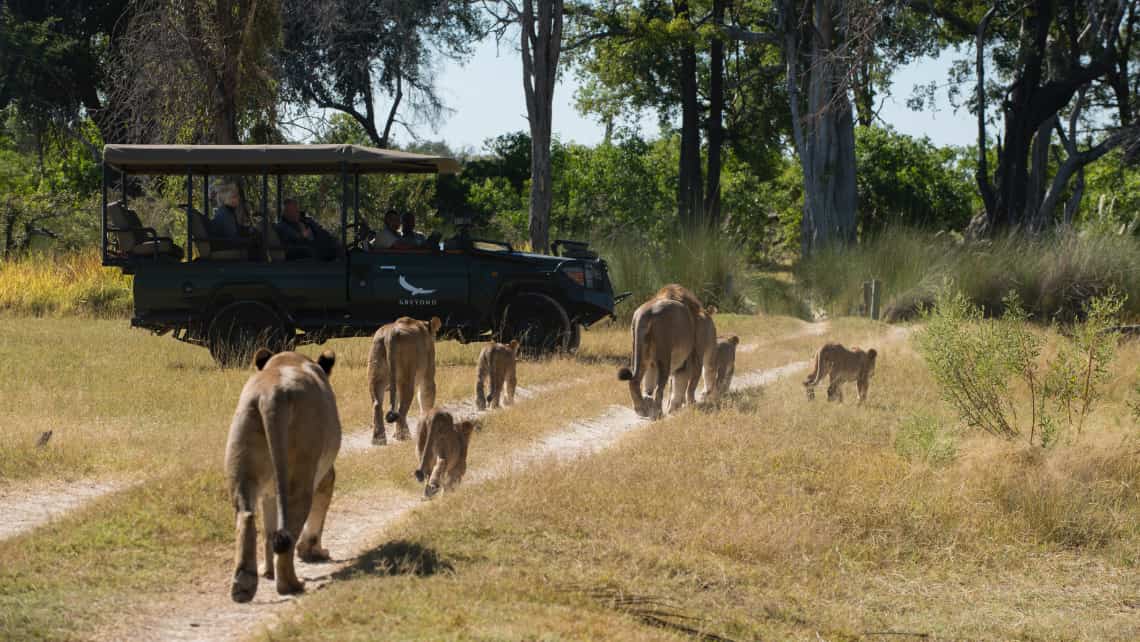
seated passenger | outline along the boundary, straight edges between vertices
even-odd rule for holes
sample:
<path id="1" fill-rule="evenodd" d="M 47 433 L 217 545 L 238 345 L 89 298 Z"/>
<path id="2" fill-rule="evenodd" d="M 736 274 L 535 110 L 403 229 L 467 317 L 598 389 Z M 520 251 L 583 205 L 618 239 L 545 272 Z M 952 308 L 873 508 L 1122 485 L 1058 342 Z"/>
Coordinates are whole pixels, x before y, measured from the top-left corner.
<path id="1" fill-rule="evenodd" d="M 331 258 L 336 254 L 337 240 L 313 219 L 300 211 L 297 199 L 289 198 L 284 201 L 281 220 L 275 224 L 275 229 L 286 250 L 286 260 L 302 258 L 319 257 L 325 259 Z"/>
<path id="2" fill-rule="evenodd" d="M 373 247 L 377 249 L 385 249 L 394 247 L 400 239 L 398 228 L 400 221 L 399 214 L 393 209 L 389 209 L 384 216 L 384 223 L 383 227 L 376 235 Z"/>
<path id="3" fill-rule="evenodd" d="M 409 211 L 405 211 L 401 218 L 401 227 L 399 239 L 394 247 L 401 248 L 422 248 L 426 246 L 427 237 L 415 231 L 415 216 L 413 212 Z"/>
<path id="4" fill-rule="evenodd" d="M 240 203 L 240 194 L 233 184 L 226 184 L 219 191 L 218 195 L 219 205 L 215 208 L 213 217 L 210 221 L 210 234 L 212 239 L 237 239 L 241 236 L 248 236 L 248 231 L 242 235 L 243 227 L 239 222 L 238 208 Z"/>

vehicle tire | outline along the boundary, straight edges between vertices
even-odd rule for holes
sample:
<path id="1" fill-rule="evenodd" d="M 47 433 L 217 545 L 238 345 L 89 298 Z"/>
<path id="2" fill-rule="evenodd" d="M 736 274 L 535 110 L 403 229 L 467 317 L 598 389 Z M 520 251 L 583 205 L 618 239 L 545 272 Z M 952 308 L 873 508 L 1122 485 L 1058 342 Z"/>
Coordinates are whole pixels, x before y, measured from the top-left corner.
<path id="1" fill-rule="evenodd" d="M 275 353 L 292 348 L 291 330 L 276 311 L 267 304 L 257 301 L 239 301 L 227 305 L 218 310 L 212 317 L 207 330 L 206 342 L 212 357 L 220 367 L 244 367 L 250 364 L 254 352 L 263 346 Z"/>
<path id="2" fill-rule="evenodd" d="M 548 295 L 535 292 L 524 292 L 512 297 L 502 313 L 501 341 L 508 342 L 516 338 L 520 343 L 520 353 L 525 357 L 536 358 L 562 352 L 571 351 L 577 347 L 573 342 L 575 328 L 562 305 Z"/>

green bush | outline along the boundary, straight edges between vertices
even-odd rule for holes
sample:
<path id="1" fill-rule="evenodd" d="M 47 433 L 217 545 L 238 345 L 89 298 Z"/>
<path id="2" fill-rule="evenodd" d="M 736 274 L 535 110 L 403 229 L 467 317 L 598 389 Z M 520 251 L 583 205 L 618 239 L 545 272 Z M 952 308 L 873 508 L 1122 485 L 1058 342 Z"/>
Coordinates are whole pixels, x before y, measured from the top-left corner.
<path id="1" fill-rule="evenodd" d="M 1108 377 L 1108 367 L 1114 356 L 1118 333 L 1112 329 L 1125 299 L 1114 291 L 1089 301 L 1082 321 L 1074 326 L 1072 338 L 1062 338 L 1056 355 L 1043 364 L 1041 358 L 1045 337 L 1032 327 L 1016 293 L 1012 291 L 1002 303 L 1006 313 L 1000 318 L 985 318 L 980 307 L 971 303 L 961 291 L 946 285 L 938 295 L 933 308 L 925 315 L 926 327 L 916 335 L 916 343 L 945 401 L 952 405 L 966 425 L 1011 440 L 1028 432 L 1028 443 L 1049 447 L 1059 439 L 1062 430 L 1076 430 L 1078 436 Z M 1029 399 L 1020 403 L 1013 390 L 1019 382 Z"/>

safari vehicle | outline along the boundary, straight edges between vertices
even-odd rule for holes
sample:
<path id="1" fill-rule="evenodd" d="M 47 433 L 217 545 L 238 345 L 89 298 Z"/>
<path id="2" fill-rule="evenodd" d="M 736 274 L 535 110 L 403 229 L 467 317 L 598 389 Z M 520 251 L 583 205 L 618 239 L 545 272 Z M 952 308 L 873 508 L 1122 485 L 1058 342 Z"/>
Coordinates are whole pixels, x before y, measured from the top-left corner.
<path id="1" fill-rule="evenodd" d="M 460 167 L 454 159 L 350 145 L 195 146 L 162 145 L 106 145 L 103 159 L 102 262 L 133 276 L 134 311 L 131 325 L 208 348 L 219 365 L 244 365 L 256 344 L 278 349 L 334 338 L 371 335 L 378 327 L 404 315 L 424 319 L 437 315 L 444 322 L 441 334 L 463 342 L 517 338 L 531 355 L 577 349 L 581 328 L 612 315 L 616 301 L 605 262 L 580 242 L 555 241 L 556 257 L 519 251 L 504 242 L 472 238 L 465 226 L 457 236 L 423 249 L 378 249 L 373 232 L 360 212 L 360 176 L 378 173 L 456 173 Z M 286 252 L 273 229 L 269 208 L 271 176 L 280 213 L 286 177 L 292 175 L 339 175 L 341 184 L 339 246 L 333 257 L 285 260 Z M 127 202 L 131 175 L 184 175 L 186 229 L 184 250 L 172 239 L 143 226 Z M 207 215 L 211 210 L 209 186 L 211 176 L 257 176 L 260 180 L 245 180 L 245 191 L 260 189 L 259 210 L 250 217 L 259 238 L 247 242 L 210 238 Z"/>

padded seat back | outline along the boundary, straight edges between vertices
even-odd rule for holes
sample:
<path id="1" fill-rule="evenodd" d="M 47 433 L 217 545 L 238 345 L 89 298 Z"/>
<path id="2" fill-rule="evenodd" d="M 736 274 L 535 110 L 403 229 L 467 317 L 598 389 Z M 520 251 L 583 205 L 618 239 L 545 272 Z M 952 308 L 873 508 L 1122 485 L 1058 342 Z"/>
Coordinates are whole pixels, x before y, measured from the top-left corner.
<path id="1" fill-rule="evenodd" d="M 107 215 L 111 228 L 111 233 L 120 252 L 129 253 L 133 250 L 139 239 L 134 228 L 141 227 L 141 223 L 133 226 L 126 210 L 119 201 L 115 201 L 107 205 Z"/>

